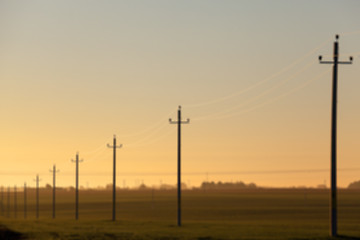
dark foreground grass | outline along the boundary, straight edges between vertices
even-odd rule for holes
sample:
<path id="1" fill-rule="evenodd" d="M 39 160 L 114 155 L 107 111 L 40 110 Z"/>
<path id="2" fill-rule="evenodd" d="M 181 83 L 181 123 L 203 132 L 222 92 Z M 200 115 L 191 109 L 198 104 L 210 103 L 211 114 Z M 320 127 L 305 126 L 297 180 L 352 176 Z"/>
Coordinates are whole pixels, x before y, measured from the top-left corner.
<path id="1" fill-rule="evenodd" d="M 183 227 L 176 227 L 176 191 L 164 191 L 120 192 L 117 215 L 119 220 L 115 222 L 110 221 L 111 215 L 111 194 L 103 192 L 83 192 L 80 207 L 80 217 L 79 221 L 74 221 L 73 195 L 68 193 L 59 194 L 58 200 L 57 219 L 51 219 L 51 201 L 43 197 L 40 220 L 34 219 L 34 212 L 29 211 L 29 220 L 20 220 L 21 210 L 17 215 L 18 219 L 10 218 L 0 218 L 0 224 L 4 225 L 15 232 L 20 232 L 29 239 L 62 239 L 66 240 L 105 239 L 127 239 L 131 240 L 144 239 L 174 240 L 191 239 L 203 240 L 224 239 L 289 239 L 300 240 L 305 239 L 322 240 L 329 239 L 328 190 L 299 190 L 295 189 L 281 190 L 277 189 L 265 190 L 197 191 L 185 191 L 183 195 Z M 339 239 L 348 239 L 360 240 L 360 191 L 339 191 Z"/>
<path id="2" fill-rule="evenodd" d="M 292 239 L 296 240 L 307 239 L 331 239 L 327 236 L 328 230 L 326 225 L 316 225 L 304 223 L 295 225 L 286 223 L 252 222 L 224 223 L 204 222 L 206 223 L 193 222 L 189 222 L 185 224 L 180 228 L 175 225 L 164 222 L 160 223 L 149 222 L 115 221 L 117 222 L 93 220 L 89 221 L 84 220 L 76 222 L 75 220 L 66 220 L 16 221 L 13 220 L 5 222 L 12 230 L 21 231 L 27 239 L 37 239 L 41 240 L 54 239 L 79 240 L 92 239 L 127 239 L 132 240 L 149 239 L 169 240 L 194 239 L 201 240 L 224 239 Z M 335 239 L 360 239 L 359 237 L 347 235 Z"/>

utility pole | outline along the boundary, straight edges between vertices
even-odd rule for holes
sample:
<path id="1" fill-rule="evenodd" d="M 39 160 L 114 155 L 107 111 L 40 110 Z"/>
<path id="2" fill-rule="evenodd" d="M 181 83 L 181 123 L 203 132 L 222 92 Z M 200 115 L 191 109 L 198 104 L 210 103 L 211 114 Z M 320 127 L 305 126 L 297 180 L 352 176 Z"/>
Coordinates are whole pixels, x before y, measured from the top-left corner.
<path id="1" fill-rule="evenodd" d="M 1 190 L 1 215 L 4 216 L 4 188 L 2 185 Z"/>
<path id="2" fill-rule="evenodd" d="M 332 103 L 331 126 L 331 183 L 330 206 L 330 237 L 337 237 L 337 90 L 338 82 L 337 78 L 338 74 L 338 64 L 351 64 L 353 59 L 354 58 L 350 57 L 350 61 L 346 61 L 346 62 L 338 60 L 339 56 L 339 45 L 338 40 L 340 36 L 336 35 L 336 39 L 334 43 L 333 56 L 333 61 L 322 61 L 322 56 L 319 56 L 319 60 L 321 64 L 333 64 L 333 72 L 332 95 Z"/>
<path id="3" fill-rule="evenodd" d="M 58 170 L 56 170 L 56 166 L 54 163 L 53 168 L 53 170 L 48 170 L 53 173 L 53 211 L 52 218 L 55 219 L 55 209 L 56 193 L 56 173 L 60 171 Z"/>
<path id="4" fill-rule="evenodd" d="M 121 143 L 118 147 L 116 144 L 116 137 L 114 134 L 113 142 L 113 146 L 112 146 L 109 144 L 106 145 L 108 146 L 106 147 L 113 148 L 113 208 L 112 217 L 112 221 L 115 221 L 116 219 L 116 149 L 122 147 L 122 145 Z"/>
<path id="5" fill-rule="evenodd" d="M 190 121 L 190 119 L 185 120 L 187 121 L 182 121 L 181 116 L 181 106 L 179 106 L 178 111 L 178 120 L 176 121 L 172 121 L 171 117 L 169 120 L 170 124 L 177 124 L 178 126 L 178 160 L 177 164 L 178 176 L 178 200 L 178 223 L 177 221 L 178 226 L 181 226 L 181 124 L 188 124 Z"/>
<path id="6" fill-rule="evenodd" d="M 15 184 L 14 189 L 14 217 L 16 220 L 17 216 L 17 188 Z"/>
<path id="7" fill-rule="evenodd" d="M 7 192 L 7 217 L 10 218 L 10 188 L 8 185 Z"/>
<path id="8" fill-rule="evenodd" d="M 39 216 L 39 181 L 40 183 L 41 179 L 39 179 L 39 174 L 37 174 L 36 179 L 33 180 L 36 181 L 36 217 L 38 220 Z"/>
<path id="9" fill-rule="evenodd" d="M 78 220 L 78 210 L 79 194 L 78 186 L 79 180 L 79 163 L 83 162 L 83 160 L 79 160 L 79 153 L 77 153 L 76 156 L 76 160 L 71 159 L 71 161 L 75 163 L 76 165 L 76 181 L 75 204 L 75 219 Z"/>
<path id="10" fill-rule="evenodd" d="M 24 184 L 24 219 L 28 218 L 27 217 L 27 190 L 26 181 Z"/>

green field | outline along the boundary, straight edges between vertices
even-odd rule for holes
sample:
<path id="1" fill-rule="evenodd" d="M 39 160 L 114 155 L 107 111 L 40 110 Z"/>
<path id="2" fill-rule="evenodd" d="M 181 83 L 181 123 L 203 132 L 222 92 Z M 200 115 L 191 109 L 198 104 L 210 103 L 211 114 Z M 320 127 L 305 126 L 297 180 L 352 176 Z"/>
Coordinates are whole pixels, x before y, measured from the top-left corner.
<path id="1" fill-rule="evenodd" d="M 55 220 L 51 218 L 52 214 L 52 191 L 43 189 L 40 194 L 40 220 L 35 219 L 35 195 L 33 191 L 29 191 L 28 198 L 28 218 L 24 221 L 23 208 L 23 198 L 22 193 L 18 193 L 18 203 L 17 216 L 15 220 L 13 204 L 8 218 L 6 210 L 1 219 L 1 224 L 15 231 L 23 233 L 29 239 L 160 239 L 164 240 L 171 239 L 290 239 L 328 239 L 329 227 L 329 190 L 313 189 L 271 189 L 225 190 L 193 190 L 183 191 L 183 227 L 176 227 L 177 206 L 175 190 L 118 191 L 117 222 L 111 222 L 111 191 L 80 191 L 79 220 L 74 220 L 74 203 L 75 197 L 73 191 L 58 191 L 57 198 L 57 215 Z M 338 191 L 339 239 L 360 239 L 360 190 L 343 190 Z"/>

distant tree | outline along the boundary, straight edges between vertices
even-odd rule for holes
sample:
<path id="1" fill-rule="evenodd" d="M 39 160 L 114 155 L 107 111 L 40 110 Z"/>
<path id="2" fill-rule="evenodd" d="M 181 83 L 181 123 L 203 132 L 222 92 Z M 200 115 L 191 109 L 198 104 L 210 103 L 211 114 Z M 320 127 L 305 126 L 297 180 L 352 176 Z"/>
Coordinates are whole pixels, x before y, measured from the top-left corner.
<path id="1" fill-rule="evenodd" d="M 360 189 L 360 180 L 358 181 L 356 181 L 349 184 L 348 188 L 351 189 Z"/>
<path id="2" fill-rule="evenodd" d="M 247 187 L 246 184 L 241 181 L 236 183 L 237 187 L 243 188 Z"/>
<path id="3" fill-rule="evenodd" d="M 145 190 L 149 188 L 143 183 L 139 186 L 139 190 Z"/>
<path id="4" fill-rule="evenodd" d="M 316 186 L 318 187 L 316 188 L 321 189 L 326 189 L 326 185 L 324 184 L 320 184 Z"/>
<path id="5" fill-rule="evenodd" d="M 160 187 L 161 190 L 170 190 L 175 189 L 175 186 L 173 185 L 165 184 L 161 184 Z"/>
<path id="6" fill-rule="evenodd" d="M 254 183 L 249 183 L 248 186 L 248 188 L 257 188 L 257 185 Z"/>
<path id="7" fill-rule="evenodd" d="M 45 187 L 47 189 L 51 189 L 52 187 L 48 182 Z"/>

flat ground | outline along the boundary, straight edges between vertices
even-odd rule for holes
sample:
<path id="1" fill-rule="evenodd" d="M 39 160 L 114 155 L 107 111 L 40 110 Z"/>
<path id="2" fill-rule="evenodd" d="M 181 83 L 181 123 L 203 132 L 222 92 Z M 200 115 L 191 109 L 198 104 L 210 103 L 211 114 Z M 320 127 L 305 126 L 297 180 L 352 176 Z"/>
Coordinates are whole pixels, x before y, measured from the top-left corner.
<path id="1" fill-rule="evenodd" d="M 117 222 L 111 222 L 111 191 L 80 191 L 79 220 L 74 221 L 74 203 L 75 197 L 73 191 L 58 191 L 56 219 L 52 219 L 51 190 L 42 190 L 40 194 L 40 219 L 35 219 L 35 193 L 29 190 L 27 219 L 24 221 L 23 200 L 22 192 L 17 194 L 18 205 L 15 219 L 14 204 L 10 206 L 11 212 L 5 211 L 4 216 L 0 216 L 0 224 L 12 230 L 22 233 L 29 239 L 156 239 L 208 239 L 328 239 L 329 225 L 329 190 L 311 189 L 256 189 L 252 190 L 195 190 L 183 191 L 183 225 L 180 229 L 176 225 L 177 209 L 176 194 L 175 190 L 161 191 L 157 190 L 135 191 L 118 191 Z M 340 190 L 338 194 L 339 213 L 338 214 L 340 239 L 355 239 L 360 240 L 360 190 Z M 7 201 L 5 200 L 5 210 L 7 210 Z"/>

